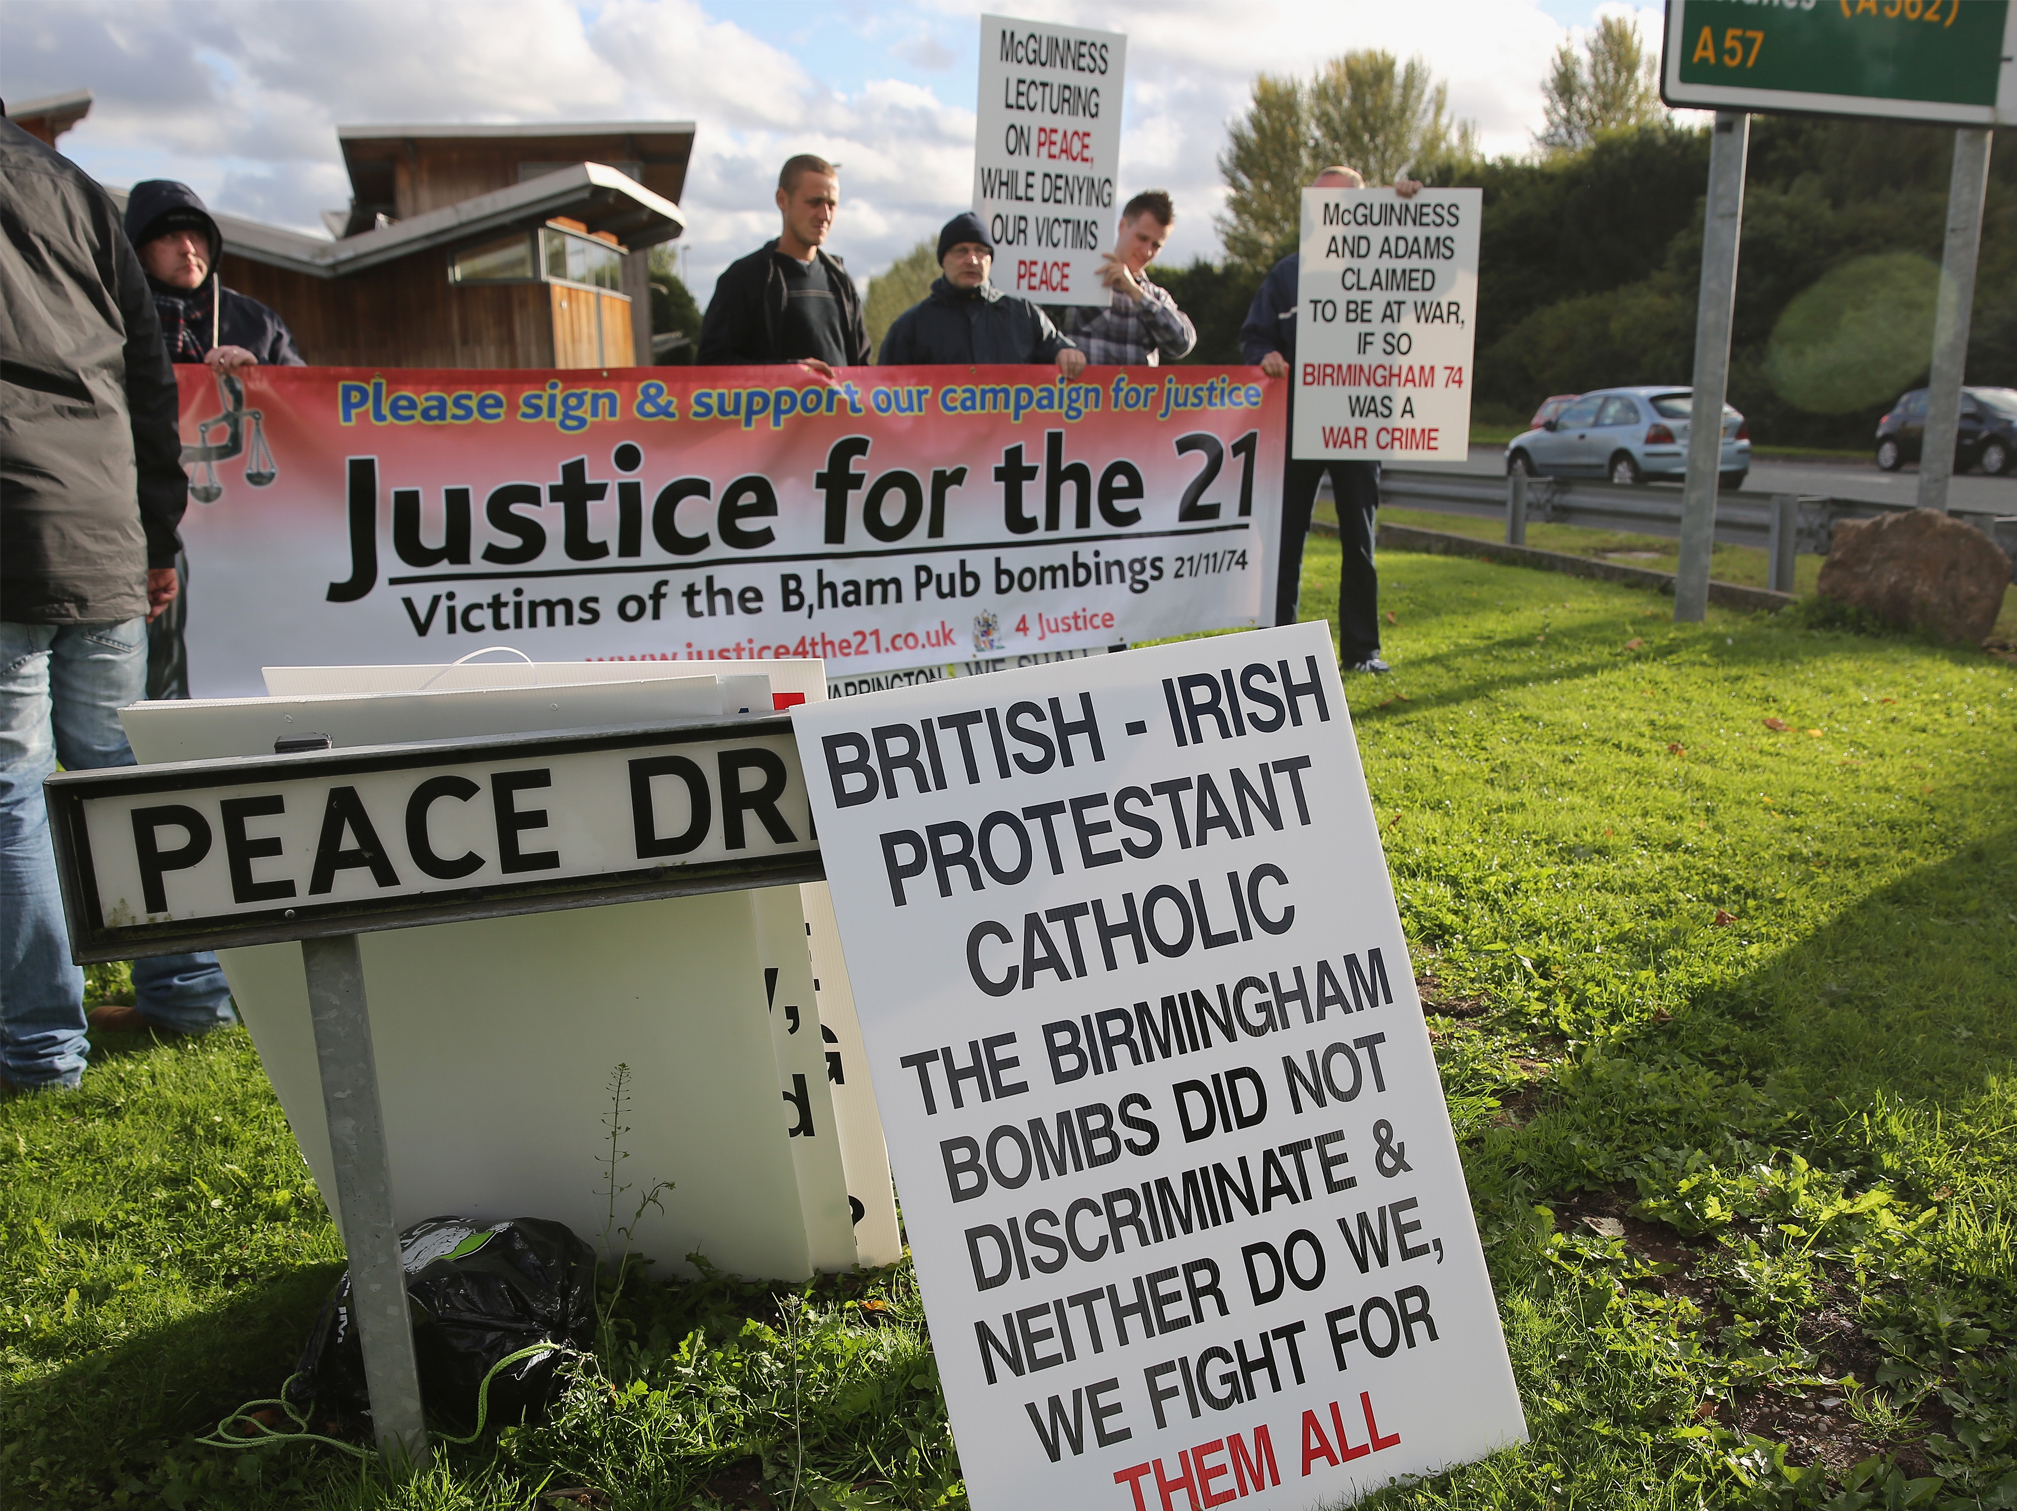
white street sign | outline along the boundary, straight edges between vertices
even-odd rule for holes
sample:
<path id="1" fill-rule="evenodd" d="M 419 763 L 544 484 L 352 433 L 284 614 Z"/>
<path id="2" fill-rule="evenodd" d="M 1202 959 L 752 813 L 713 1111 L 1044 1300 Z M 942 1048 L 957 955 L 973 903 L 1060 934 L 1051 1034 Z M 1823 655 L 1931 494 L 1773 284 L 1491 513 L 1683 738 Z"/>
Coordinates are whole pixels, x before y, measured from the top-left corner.
<path id="1" fill-rule="evenodd" d="M 61 859 L 74 958 L 90 961 L 182 947 L 255 943 L 801 880 L 818 873 L 818 849 L 786 720 L 770 716 L 729 724 L 499 737 L 59 774 L 48 782 L 54 838 Z"/>
<path id="2" fill-rule="evenodd" d="M 1292 454 L 1295 458 L 1389 461 L 1462 461 L 1468 456 L 1482 190 L 1424 189 L 1405 201 L 1392 189 L 1311 189 L 1303 191 Z"/>
<path id="3" fill-rule="evenodd" d="M 1328 1504 L 1524 1440 L 1525 1427 L 1326 627 L 1303 624 L 826 702 L 795 711 L 794 726 L 968 1491 L 980 1511 L 1050 1505 L 1136 1511 L 1231 1502 L 1281 1508 Z"/>
<path id="4" fill-rule="evenodd" d="M 1048 305 L 1106 305 L 1112 296 L 1098 278 L 1102 255 L 1113 245 L 1126 45 L 1125 35 L 984 14 L 981 23 L 977 128 L 973 205 L 995 242 L 993 281 L 997 287 Z"/>

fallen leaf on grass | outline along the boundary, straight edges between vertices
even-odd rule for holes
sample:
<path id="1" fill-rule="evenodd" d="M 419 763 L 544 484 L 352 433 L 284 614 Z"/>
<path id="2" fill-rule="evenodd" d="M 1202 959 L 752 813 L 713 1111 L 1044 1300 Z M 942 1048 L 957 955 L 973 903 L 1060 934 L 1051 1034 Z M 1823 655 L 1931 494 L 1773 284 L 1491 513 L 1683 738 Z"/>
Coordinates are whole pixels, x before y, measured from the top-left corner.
<path id="1" fill-rule="evenodd" d="M 1376 706 L 1382 708 L 1389 707 L 1397 703 L 1411 701 L 1410 697 L 1404 693 L 1396 693 Z"/>
<path id="2" fill-rule="evenodd" d="M 1824 730 L 1819 728 L 1807 729 L 1806 733 L 1811 737 L 1819 738 L 1824 736 Z"/>
<path id="3" fill-rule="evenodd" d="M 1879 700 L 1881 704 L 1893 704 L 1897 701 L 1891 697 L 1884 697 Z"/>
<path id="4" fill-rule="evenodd" d="M 1628 650 L 1637 650 L 1643 647 L 1644 642 L 1642 638 L 1636 636 L 1626 642 L 1624 648 Z"/>
<path id="5" fill-rule="evenodd" d="M 1685 755 L 1687 749 L 1684 745 L 1677 743 L 1669 743 L 1667 747 L 1668 753 L 1674 755 Z"/>
<path id="6" fill-rule="evenodd" d="M 1765 727 L 1775 732 L 1783 732 L 1790 728 L 1787 722 L 1774 716 L 1775 717 L 1767 717 L 1762 721 Z"/>
<path id="7" fill-rule="evenodd" d="M 1593 1232 L 1605 1238 L 1621 1238 L 1625 1235 L 1622 1220 L 1612 1217 L 1591 1216 L 1583 1218 L 1584 1224 Z"/>
<path id="8" fill-rule="evenodd" d="M 583 1507 L 598 1508 L 608 1505 L 607 1496 L 601 1491 L 586 1487 L 568 1487 L 542 1492 L 541 1500 L 554 1507 Z"/>
<path id="9" fill-rule="evenodd" d="M 1737 922 L 1737 915 L 1726 910 L 1718 909 L 1715 914 L 1712 921 L 1715 926 L 1728 926 Z"/>
<path id="10" fill-rule="evenodd" d="M 1398 625 L 1398 620 L 1396 612 L 1390 609 L 1385 612 L 1385 618 L 1389 624 Z"/>
<path id="11" fill-rule="evenodd" d="M 1654 1022 L 1663 1024 L 1672 1021 L 1673 1014 L 1664 1007 L 1656 1010 L 1652 1017 Z"/>

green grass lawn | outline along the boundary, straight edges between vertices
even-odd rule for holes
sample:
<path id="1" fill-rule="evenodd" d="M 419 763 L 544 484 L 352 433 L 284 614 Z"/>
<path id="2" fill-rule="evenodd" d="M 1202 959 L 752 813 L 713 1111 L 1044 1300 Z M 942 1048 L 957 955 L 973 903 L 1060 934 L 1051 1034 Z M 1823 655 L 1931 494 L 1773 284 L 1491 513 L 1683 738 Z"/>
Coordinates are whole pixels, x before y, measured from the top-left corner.
<path id="1" fill-rule="evenodd" d="M 1535 548 L 1602 559 L 1668 573 L 1677 572 L 1679 545 L 1676 539 L 1566 525 L 1529 522 L 1526 543 Z M 1504 540 L 1504 520 L 1387 505 L 1381 509 L 1381 518 L 1399 524 L 1496 541 Z M 1770 579 L 1767 553 L 1761 548 L 1719 544 L 1712 547 L 1711 578 L 1744 587 L 1767 587 Z M 2017 643 L 2017 584 L 2007 591 L 1991 638 Z M 1804 555 L 1796 556 L 1793 592 L 1802 596 L 1814 593 L 1824 557 Z M 1319 502 L 1315 514 L 1327 523 L 1335 524 L 1334 507 L 1327 502 Z"/>
<path id="2" fill-rule="evenodd" d="M 1977 650 L 1815 628 L 1800 610 L 1674 626 L 1670 601 L 1641 591 L 1462 559 L 1382 554 L 1389 677 L 1348 683 L 1358 732 L 1534 1440 L 1488 1461 L 1375 1497 L 1381 1507 L 1633 1511 L 1703 1506 L 2013 1508 L 2017 1498 L 2017 670 Z M 329 1448 L 218 1451 L 190 1441 L 234 1405 L 280 1385 L 341 1262 L 338 1243 L 246 1038 L 237 1030 L 200 1042 L 102 1044 L 81 1093 L 0 1104 L 0 1498 L 9 1505 L 531 1507 L 541 1491 L 587 1485 L 610 1507 L 964 1505 L 909 1269 L 794 1287 L 630 1284 L 597 1365 L 582 1371 L 553 1418 L 447 1454 L 442 1469 L 396 1492 Z M 1304 608 L 1314 618 L 1335 607 L 1336 543 L 1311 541 Z"/>

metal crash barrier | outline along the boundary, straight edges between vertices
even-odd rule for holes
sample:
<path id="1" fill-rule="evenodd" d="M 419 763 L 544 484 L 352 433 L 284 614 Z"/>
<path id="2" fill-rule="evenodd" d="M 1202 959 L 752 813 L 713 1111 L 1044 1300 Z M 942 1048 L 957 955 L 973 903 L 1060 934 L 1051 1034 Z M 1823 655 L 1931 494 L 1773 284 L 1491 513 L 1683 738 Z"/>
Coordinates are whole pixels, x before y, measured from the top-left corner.
<path id="1" fill-rule="evenodd" d="M 1386 466 L 1381 470 L 1381 502 L 1406 507 L 1505 520 L 1507 544 L 1524 545 L 1529 522 L 1559 524 L 1679 539 L 1683 496 L 1680 488 L 1655 485 L 1625 487 L 1602 482 L 1531 477 L 1518 473 L 1484 476 Z M 1840 520 L 1874 518 L 1915 507 L 1813 495 L 1737 490 L 1717 495 L 1714 542 L 1765 550 L 1769 556 L 1768 586 L 1775 591 L 1792 591 L 1795 555 L 1828 555 L 1835 525 Z M 2013 580 L 2017 580 L 2017 515 L 1955 509 L 1950 511 L 1990 536 L 2013 559 Z"/>

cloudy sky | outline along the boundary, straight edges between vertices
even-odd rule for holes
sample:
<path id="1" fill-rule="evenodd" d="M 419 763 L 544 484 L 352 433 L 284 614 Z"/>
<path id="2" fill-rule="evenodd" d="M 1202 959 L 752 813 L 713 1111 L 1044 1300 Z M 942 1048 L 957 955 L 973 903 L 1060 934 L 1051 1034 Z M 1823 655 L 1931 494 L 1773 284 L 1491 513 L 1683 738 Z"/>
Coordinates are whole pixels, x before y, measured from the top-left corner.
<path id="1" fill-rule="evenodd" d="M 480 0 L 3 0 L 0 96 L 15 101 L 86 85 L 96 93 L 91 116 L 62 140 L 62 149 L 102 181 L 120 187 L 151 176 L 185 180 L 219 210 L 323 234 L 318 211 L 346 206 L 350 192 L 333 131 L 337 124 L 692 119 L 699 129 L 686 191 L 688 279 L 704 302 L 722 265 L 777 231 L 769 190 L 783 157 L 810 150 L 843 163 L 843 211 L 831 244 L 860 276 L 873 274 L 966 204 L 971 188 L 979 6 L 956 0 Z M 1168 259 L 1217 254 L 1218 153 L 1258 71 L 1307 74 L 1331 55 L 1363 46 L 1423 57 L 1449 85 L 1453 111 L 1477 123 L 1488 152 L 1526 152 L 1543 116 L 1539 82 L 1558 43 L 1628 5 L 1585 0 L 1169 0 L 1144 8 L 1093 0 L 998 0 L 995 9 L 1129 35 L 1120 192 L 1166 186 L 1180 207 Z M 1659 10 L 1640 12 L 1641 33 L 1656 47 Z"/>

